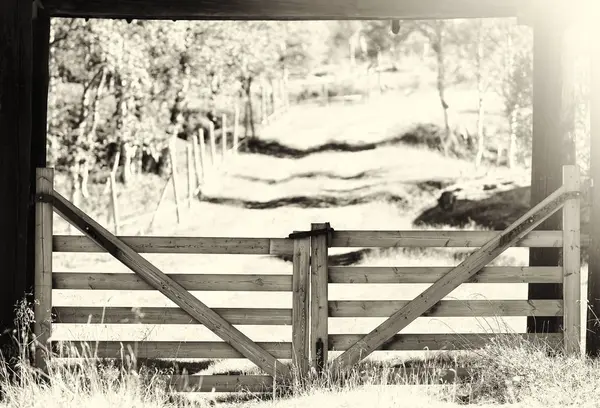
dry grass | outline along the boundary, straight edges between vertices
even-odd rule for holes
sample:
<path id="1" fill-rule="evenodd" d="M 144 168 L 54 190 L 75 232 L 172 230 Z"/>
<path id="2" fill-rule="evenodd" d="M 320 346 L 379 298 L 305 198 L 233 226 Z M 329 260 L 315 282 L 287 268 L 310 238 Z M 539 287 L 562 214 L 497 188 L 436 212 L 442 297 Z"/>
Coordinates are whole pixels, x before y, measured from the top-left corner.
<path id="1" fill-rule="evenodd" d="M 438 193 L 422 184 L 432 180 L 446 183 L 465 182 L 485 176 L 486 169 L 477 173 L 470 162 L 448 158 L 423 148 L 396 145 L 358 152 L 323 152 L 293 160 L 245 153 L 225 168 L 223 174 L 208 180 L 203 190 L 204 196 L 215 200 L 228 199 L 231 205 L 204 201 L 195 203 L 185 212 L 182 224 L 177 224 L 173 207 L 162 213 L 153 235 L 227 236 L 285 236 L 293 230 L 306 229 L 311 222 L 329 221 L 335 229 L 411 229 L 414 218 L 434 203 Z M 219 406 L 291 407 L 312 405 L 334 407 L 454 406 L 467 400 L 474 404 L 506 402 L 537 406 L 558 406 L 548 396 L 557 395 L 555 402 L 597 395 L 575 380 L 585 378 L 600 383 L 597 363 L 560 357 L 548 358 L 542 345 L 522 344 L 511 338 L 469 356 L 421 351 L 413 353 L 378 352 L 342 386 L 326 379 L 316 380 L 288 395 L 283 389 L 274 400 L 263 401 L 255 397 L 218 399 Z M 435 91 L 423 90 L 408 97 L 398 93 L 371 99 L 368 104 L 297 107 L 266 130 L 263 137 L 300 150 L 337 141 L 350 143 L 373 142 L 393 138 L 418 122 L 440 122 Z M 130 367 L 100 368 L 93 360 L 84 360 L 76 369 L 57 365 L 51 386 L 37 385 L 29 368 L 24 368 L 20 383 L 4 382 L 5 406 L 145 406 L 168 407 L 186 403 L 172 400 L 153 380 L 150 371 L 137 376 L 124 375 Z M 55 325 L 54 340 L 124 340 L 219 341 L 202 326 L 96 325 Z M 273 257 L 210 255 L 143 255 L 167 273 L 291 273 L 291 263 Z M 440 386 L 394 386 L 381 383 L 405 384 L 405 379 L 391 378 L 391 366 L 418 356 L 425 359 L 420 364 L 438 368 L 460 364 L 474 368 L 473 376 L 463 383 Z M 458 264 L 470 252 L 448 249 L 363 251 L 356 264 L 379 266 L 445 266 Z M 129 293 L 102 291 L 54 291 L 54 306 L 172 306 L 164 296 L 150 292 Z M 525 319 L 427 318 L 418 319 L 405 330 L 409 333 L 479 333 L 489 331 L 524 332 Z M 330 285 L 329 300 L 412 299 L 428 285 L 368 285 Z M 269 294 L 233 292 L 201 292 L 196 295 L 210 307 L 291 307 L 291 294 Z M 127 268 L 103 254 L 54 254 L 55 271 L 130 273 Z M 526 299 L 526 285 L 488 284 L 464 284 L 447 297 L 454 299 Z M 138 196 L 123 194 L 122 205 L 132 214 L 154 209 L 164 179 L 141 178 Z M 375 318 L 330 319 L 330 333 L 367 333 L 384 319 Z M 241 330 L 256 341 L 290 341 L 290 327 L 240 326 Z M 246 360 L 212 361 L 193 373 L 206 374 L 257 370 Z M 473 114 L 468 109 L 471 93 L 458 89 L 451 94 L 466 123 L 473 123 Z M 526 265 L 528 250 L 512 249 L 495 261 L 496 265 Z M 276 204 L 281 200 L 301 196 L 313 200 L 312 206 Z M 375 196 L 372 201 L 349 205 L 332 205 L 352 197 Z M 248 202 L 273 202 L 268 209 L 246 209 Z M 500 177 L 514 177 L 514 173 L 495 168 L 489 172 Z M 202 406 L 218 400 L 209 394 L 198 402 Z M 102 222 L 104 216 L 101 202 L 95 206 Z M 490 127 L 501 130 L 502 124 L 495 120 Z M 338 256 L 349 251 L 338 249 L 331 252 Z M 314 206 L 317 199 L 327 204 Z M 549 391 L 535 392 L 535 386 Z M 388 200 L 391 195 L 402 200 Z M 471 223 L 463 228 L 476 228 Z"/>

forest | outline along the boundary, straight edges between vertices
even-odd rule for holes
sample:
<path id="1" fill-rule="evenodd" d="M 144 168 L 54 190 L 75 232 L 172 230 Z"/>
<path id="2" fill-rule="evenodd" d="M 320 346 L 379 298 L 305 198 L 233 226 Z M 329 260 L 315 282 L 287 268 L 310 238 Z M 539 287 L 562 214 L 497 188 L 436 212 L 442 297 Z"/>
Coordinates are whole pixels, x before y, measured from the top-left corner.
<path id="1" fill-rule="evenodd" d="M 51 70 L 48 125 L 48 163 L 69 178 L 73 196 L 89 197 L 88 184 L 95 182 L 105 183 L 110 168 L 118 169 L 118 180 L 125 184 L 137 173 L 169 174 L 169 141 L 174 137 L 188 139 L 202 128 L 205 138 L 213 125 L 218 138 L 222 114 L 239 114 L 246 138 L 257 138 L 256 124 L 265 85 L 274 93 L 279 89 L 292 104 L 319 95 L 305 91 L 290 92 L 290 83 L 325 75 L 335 76 L 337 71 L 347 68 L 369 72 L 393 72 L 408 64 L 420 64 L 419 69 L 433 73 L 440 104 L 431 108 L 442 110 L 444 120 L 437 143 L 445 155 L 459 155 L 480 165 L 490 150 L 495 151 L 499 165 L 501 153 L 505 152 L 507 166 L 528 165 L 532 130 L 531 113 L 533 60 L 531 29 L 512 19 L 404 21 L 393 29 L 389 21 L 322 21 L 300 22 L 258 21 L 227 21 L 185 22 L 55 19 L 51 31 Z M 580 147 L 587 145 L 589 113 L 588 108 L 589 68 L 584 54 L 575 47 L 573 54 L 577 59 L 577 141 Z M 448 90 L 463 83 L 475 88 L 478 96 L 472 107 L 477 111 L 477 125 L 469 129 L 453 118 L 452 104 L 447 97 Z M 501 100 L 506 132 L 486 135 L 486 111 L 490 95 Z M 580 148 L 583 169 L 588 165 L 584 150 Z M 327 93 L 343 92 L 329 86 Z"/>

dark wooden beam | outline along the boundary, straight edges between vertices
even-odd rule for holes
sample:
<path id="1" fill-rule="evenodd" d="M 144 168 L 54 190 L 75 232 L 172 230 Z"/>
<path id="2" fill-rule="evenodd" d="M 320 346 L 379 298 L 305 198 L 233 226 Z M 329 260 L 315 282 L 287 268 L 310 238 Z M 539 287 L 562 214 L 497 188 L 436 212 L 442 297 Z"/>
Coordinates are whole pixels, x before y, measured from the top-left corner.
<path id="1" fill-rule="evenodd" d="M 36 8 L 33 22 L 33 56 L 32 79 L 32 116 L 30 170 L 30 189 L 31 203 L 34 199 L 36 178 L 36 168 L 46 166 L 47 138 L 46 139 L 48 102 L 50 31 L 50 16 L 42 9 Z M 27 277 L 33 277 L 35 265 L 35 246 L 33 241 L 29 239 L 27 262 Z M 29 237 L 34 237 L 35 231 L 35 206 L 31 206 L 29 211 L 28 230 Z M 28 286 L 32 286 L 33 282 L 28 282 Z"/>
<path id="2" fill-rule="evenodd" d="M 574 122 L 574 109 L 573 98 L 574 82 L 571 76 L 573 63 L 564 44 L 566 26 L 557 13 L 540 8 L 533 22 L 534 38 L 533 56 L 534 60 L 533 131 L 531 191 L 531 206 L 535 205 L 562 185 L 562 166 L 566 164 L 575 164 Z M 531 248 L 530 253 L 530 266 L 558 266 L 561 262 L 559 248 Z M 527 332 L 557 332 L 561 330 L 562 317 L 527 317 Z M 562 284 L 529 284 L 529 299 L 562 299 Z M 540 226 L 538 230 L 562 230 L 562 217 L 559 211 Z"/>
<path id="3" fill-rule="evenodd" d="M 586 342 L 586 354 L 592 357 L 600 357 L 600 47 L 597 41 L 590 41 L 591 47 L 591 108 L 590 117 L 591 121 L 590 174 L 593 184 L 591 190 L 590 228 L 591 232 L 591 241 L 588 251 L 588 304 Z M 600 34 L 600 28 L 593 31 Z"/>
<path id="4" fill-rule="evenodd" d="M 28 217 L 30 206 L 31 115 L 32 43 L 32 1 L 14 0 L 1 0 L 0 5 L 0 26 L 2 30 L 0 37 L 0 335 L 0 341 L 6 346 L 10 340 L 11 332 L 5 333 L 13 327 L 15 304 L 23 299 L 26 292 L 32 290 L 33 276 L 27 276 Z"/>
<path id="5" fill-rule="evenodd" d="M 517 17 L 518 7 L 529 0 L 43 0 L 44 7 L 54 17 L 112 18 L 204 20 L 202 19 L 279 20 L 390 19 L 444 19 L 488 17 Z"/>

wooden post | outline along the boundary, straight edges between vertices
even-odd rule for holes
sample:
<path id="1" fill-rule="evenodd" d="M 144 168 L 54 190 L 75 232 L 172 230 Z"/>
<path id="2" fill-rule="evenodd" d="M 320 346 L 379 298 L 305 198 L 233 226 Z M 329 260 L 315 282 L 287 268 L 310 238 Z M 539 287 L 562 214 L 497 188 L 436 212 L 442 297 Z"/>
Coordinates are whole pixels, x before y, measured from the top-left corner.
<path id="1" fill-rule="evenodd" d="M 587 293 L 588 303 L 586 337 L 586 354 L 591 357 L 600 357 L 600 351 L 600 45 L 595 41 L 590 41 L 591 47 L 591 84 L 590 141 L 590 172 L 591 182 L 590 229 L 591 241 L 588 250 L 588 288 Z M 595 33 L 600 33 L 600 28 L 596 26 Z"/>
<path id="2" fill-rule="evenodd" d="M 233 140 L 233 155 L 237 156 L 238 154 L 239 135 L 240 129 L 239 121 L 240 117 L 240 113 L 239 102 L 238 104 L 236 100 L 235 109 L 234 119 Z"/>
<path id="3" fill-rule="evenodd" d="M 32 112 L 30 181 L 32 196 L 36 193 L 35 189 L 37 177 L 37 169 L 47 167 L 47 142 L 46 137 L 48 125 L 48 99 L 49 77 L 50 39 L 50 18 L 47 12 L 36 3 L 32 3 L 34 7 L 33 24 L 33 53 L 32 96 Z M 28 258 L 27 276 L 35 276 L 35 245 L 28 245 Z M 36 231 L 36 206 L 31 206 L 28 215 L 28 233 L 32 238 Z"/>
<path id="4" fill-rule="evenodd" d="M 531 205 L 534 206 L 562 184 L 562 165 L 575 164 L 574 123 L 574 107 L 572 99 L 574 83 L 571 75 L 573 62 L 568 54 L 569 47 L 564 44 L 565 34 L 565 24 L 553 9 L 541 4 L 536 10 L 535 19 L 533 23 L 534 41 L 533 54 L 535 71 L 533 81 L 533 133 L 532 154 Z M 560 250 L 556 248 L 530 248 L 530 266 L 559 266 Z M 563 318 L 559 317 L 549 317 L 529 316 L 527 320 L 527 332 L 560 332 Z M 562 299 L 562 284 L 538 284 L 529 284 L 529 299 Z M 558 230 L 562 228 L 561 211 L 557 213 L 539 226 L 539 230 Z"/>
<path id="5" fill-rule="evenodd" d="M 310 266 L 310 238 L 302 238 L 294 240 L 293 267 L 293 304 L 292 317 L 292 340 L 293 360 L 300 382 L 305 377 L 308 372 L 309 344 L 309 336 L 308 326 L 309 322 Z"/>
<path id="6" fill-rule="evenodd" d="M 200 128 L 199 135 L 199 143 L 200 157 L 203 175 L 203 181 L 206 177 L 206 176 L 208 169 L 208 163 L 206 159 L 206 149 L 204 135 L 204 130 Z"/>
<path id="7" fill-rule="evenodd" d="M 204 172 L 201 161 L 198 143 L 198 135 L 192 135 L 192 146 L 194 161 L 194 165 L 197 181 L 197 187 L 201 185 L 202 183 Z"/>
<path id="8" fill-rule="evenodd" d="M 224 113 L 222 116 L 222 161 L 224 162 L 226 157 L 227 151 L 227 117 Z"/>
<path id="9" fill-rule="evenodd" d="M 581 269 L 580 246 L 580 198 L 575 198 L 566 201 L 563 210 L 563 297 L 564 301 L 563 312 L 564 326 L 563 324 L 565 351 L 569 354 L 578 356 L 581 352 Z M 579 168 L 575 166 L 564 166 L 563 171 L 563 183 L 566 192 L 580 192 L 580 181 Z"/>
<path id="10" fill-rule="evenodd" d="M 170 145 L 169 151 L 172 171 L 172 175 L 171 179 L 173 187 L 175 202 L 176 206 L 177 222 L 180 223 L 181 221 L 180 207 L 178 189 L 178 179 L 176 155 L 175 144 L 175 139 L 172 139 Z"/>
<path id="11" fill-rule="evenodd" d="M 326 235 L 321 235 L 311 238 L 311 300 L 310 304 L 311 312 L 311 328 L 310 335 L 311 339 L 310 350 L 310 354 L 311 365 L 320 373 L 325 367 L 327 363 L 328 339 L 328 239 Z M 329 223 L 312 223 L 310 229 L 315 230 L 329 227 Z"/>
<path id="12" fill-rule="evenodd" d="M 0 236 L 0 255 L 2 274 L 0 274 L 0 325 L 3 333 L 0 337 L 0 346 L 12 344 L 10 331 L 14 327 L 15 311 L 15 304 L 23 300 L 26 294 L 34 288 L 34 268 L 28 268 L 32 263 L 28 261 L 28 244 L 33 246 L 33 240 L 28 229 L 28 218 L 31 214 L 31 201 L 33 192 L 31 171 L 32 93 L 32 2 L 14 0 L 2 0 L 0 4 L 0 26 L 2 30 L 0 37 Z"/>
<path id="13" fill-rule="evenodd" d="M 192 208 L 191 207 L 192 200 L 195 188 L 194 185 L 194 173 L 192 170 L 193 165 L 192 146 L 189 142 L 186 146 L 186 153 L 188 188 L 188 208 Z"/>
<path id="14" fill-rule="evenodd" d="M 209 127 L 209 139 L 210 143 L 211 159 L 211 163 L 213 166 L 216 165 L 217 158 L 216 157 L 216 146 L 215 135 L 215 131 L 214 122 L 213 124 L 211 120 Z"/>
<path id="15" fill-rule="evenodd" d="M 110 185 L 111 197 L 112 215 L 113 219 L 114 231 L 115 235 L 119 235 L 119 221 L 118 198 L 116 188 L 116 179 L 115 172 L 111 172 L 109 175 L 109 181 Z"/>
<path id="16" fill-rule="evenodd" d="M 34 331 L 36 343 L 35 366 L 45 372 L 47 360 L 51 354 L 51 348 L 49 342 L 52 330 L 52 269 L 53 249 L 52 245 L 53 235 L 53 207 L 51 203 L 36 202 L 35 221 L 36 225 L 35 236 L 35 301 L 34 312 L 35 316 Z M 39 168 L 36 172 L 36 194 L 52 194 L 54 189 L 54 170 L 49 168 Z"/>

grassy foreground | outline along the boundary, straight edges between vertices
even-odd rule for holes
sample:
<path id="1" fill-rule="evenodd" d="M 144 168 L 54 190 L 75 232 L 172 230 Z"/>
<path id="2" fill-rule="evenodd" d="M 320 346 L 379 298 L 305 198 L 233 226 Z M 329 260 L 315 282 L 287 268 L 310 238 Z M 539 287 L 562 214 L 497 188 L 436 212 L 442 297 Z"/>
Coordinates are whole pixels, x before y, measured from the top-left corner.
<path id="1" fill-rule="evenodd" d="M 597 406 L 600 399 L 600 362 L 582 358 L 568 357 L 542 343 L 524 342 L 512 335 L 507 335 L 477 351 L 432 356 L 414 363 L 417 373 L 409 376 L 400 375 L 384 363 L 366 363 L 352 372 L 344 382 L 335 382 L 327 377 L 309 379 L 306 384 L 276 388 L 271 394 L 177 394 L 169 391 L 163 376 L 167 371 L 144 367 L 136 370 L 136 362 L 125 357 L 123 365 L 94 359 L 92 355 L 67 355 L 76 359 L 54 359 L 48 363 L 48 375 L 42 374 L 29 364 L 29 347 L 21 346 L 21 360 L 10 368 L 3 359 L 0 365 L 1 407 L 31 408 L 36 407 L 197 407 L 214 406 L 226 408 L 243 407 L 276 407 L 285 408 L 311 406 L 344 407 L 455 407 L 467 404 L 476 407 L 499 405 L 531 407 Z M 463 373 L 456 381 L 450 374 L 440 379 L 441 369 L 459 367 Z M 419 369 L 429 369 L 428 374 L 419 374 Z"/>

